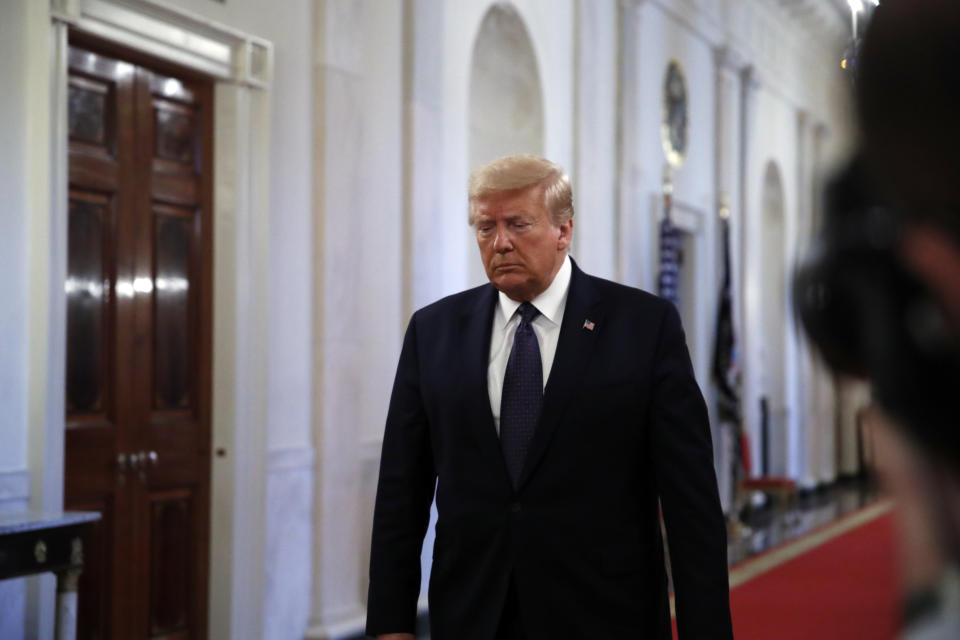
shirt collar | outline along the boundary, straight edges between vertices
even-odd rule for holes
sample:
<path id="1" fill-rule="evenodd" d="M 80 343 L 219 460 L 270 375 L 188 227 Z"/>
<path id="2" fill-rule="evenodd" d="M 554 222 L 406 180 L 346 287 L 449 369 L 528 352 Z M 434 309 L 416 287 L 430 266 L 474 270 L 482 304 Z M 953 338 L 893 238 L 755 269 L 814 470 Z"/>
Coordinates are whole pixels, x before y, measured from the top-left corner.
<path id="1" fill-rule="evenodd" d="M 546 290 L 530 302 L 547 320 L 558 326 L 561 312 L 566 299 L 570 283 L 572 271 L 569 255 L 567 255 L 553 280 Z M 499 307 L 505 322 L 509 322 L 521 303 L 510 298 L 504 292 L 499 292 Z"/>

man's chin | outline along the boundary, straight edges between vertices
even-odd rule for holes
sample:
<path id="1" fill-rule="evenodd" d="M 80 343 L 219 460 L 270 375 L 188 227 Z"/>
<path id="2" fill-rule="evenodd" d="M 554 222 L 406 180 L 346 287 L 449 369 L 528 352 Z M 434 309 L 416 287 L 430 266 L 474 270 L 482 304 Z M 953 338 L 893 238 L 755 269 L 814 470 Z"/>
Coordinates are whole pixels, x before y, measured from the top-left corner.
<path id="1" fill-rule="evenodd" d="M 510 275 L 504 276 L 494 277 L 491 281 L 495 288 L 512 299 L 518 301 L 524 301 L 530 299 L 531 284 L 527 279 L 518 277 L 510 277 Z"/>

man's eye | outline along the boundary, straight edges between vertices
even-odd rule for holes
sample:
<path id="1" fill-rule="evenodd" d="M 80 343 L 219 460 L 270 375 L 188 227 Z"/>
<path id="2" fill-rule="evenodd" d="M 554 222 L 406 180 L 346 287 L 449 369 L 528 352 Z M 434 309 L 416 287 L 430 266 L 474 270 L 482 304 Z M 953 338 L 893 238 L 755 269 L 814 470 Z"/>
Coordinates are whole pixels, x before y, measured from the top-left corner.
<path id="1" fill-rule="evenodd" d="M 493 226 L 489 224 L 479 224 L 477 228 L 478 233 L 488 234 L 493 230 Z"/>

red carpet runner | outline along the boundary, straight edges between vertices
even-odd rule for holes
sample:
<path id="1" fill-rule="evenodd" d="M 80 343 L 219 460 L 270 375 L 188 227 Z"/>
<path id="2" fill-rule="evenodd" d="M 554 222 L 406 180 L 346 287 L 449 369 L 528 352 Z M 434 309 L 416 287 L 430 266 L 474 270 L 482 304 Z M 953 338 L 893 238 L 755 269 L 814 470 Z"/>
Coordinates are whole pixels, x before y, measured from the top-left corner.
<path id="1" fill-rule="evenodd" d="M 803 553 L 742 582 L 731 590 L 731 604 L 736 640 L 819 640 L 844 639 L 894 640 L 899 624 L 895 538 L 892 512 L 888 511 Z M 752 559 L 734 568 L 733 575 L 741 567 L 758 559 Z M 777 554 L 776 548 L 764 555 Z"/>

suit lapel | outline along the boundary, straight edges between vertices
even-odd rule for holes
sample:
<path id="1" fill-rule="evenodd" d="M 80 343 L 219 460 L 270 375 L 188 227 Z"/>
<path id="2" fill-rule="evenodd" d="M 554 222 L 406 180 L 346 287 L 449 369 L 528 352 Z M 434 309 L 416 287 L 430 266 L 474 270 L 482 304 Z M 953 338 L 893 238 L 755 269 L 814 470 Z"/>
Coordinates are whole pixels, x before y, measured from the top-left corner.
<path id="1" fill-rule="evenodd" d="M 476 300 L 465 308 L 461 319 L 463 352 L 462 373 L 463 386 L 462 395 L 465 401 L 465 419 L 474 431 L 482 451 L 498 461 L 506 478 L 507 473 L 500 447 L 491 410 L 488 389 L 488 367 L 493 315 L 497 300 L 497 290 L 491 285 L 483 286 Z"/>
<path id="2" fill-rule="evenodd" d="M 518 487 L 522 487 L 535 470 L 561 420 L 565 407 L 579 385 L 586 364 L 593 351 L 597 334 L 602 330 L 602 307 L 589 277 L 581 271 L 572 261 L 572 273 L 557 348 L 545 391 L 540 421 L 534 434 Z M 595 324 L 591 330 L 584 326 L 587 319 Z"/>

